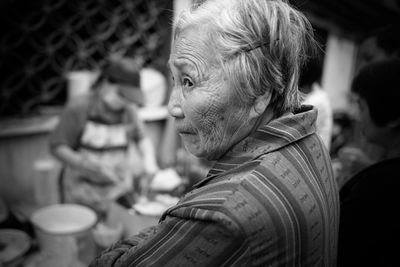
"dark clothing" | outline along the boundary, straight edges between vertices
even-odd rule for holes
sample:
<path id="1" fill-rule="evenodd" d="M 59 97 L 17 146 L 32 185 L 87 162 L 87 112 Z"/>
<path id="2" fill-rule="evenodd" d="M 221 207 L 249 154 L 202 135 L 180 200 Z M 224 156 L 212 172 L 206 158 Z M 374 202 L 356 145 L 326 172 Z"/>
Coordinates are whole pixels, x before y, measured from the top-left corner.
<path id="1" fill-rule="evenodd" d="M 400 216 L 396 214 L 399 210 L 400 182 L 400 158 L 386 160 L 369 167 L 356 175 L 340 190 L 341 208 L 341 212 L 339 232 L 339 239 L 338 266 L 400 266 L 400 260 L 399 256 L 400 248 Z"/>

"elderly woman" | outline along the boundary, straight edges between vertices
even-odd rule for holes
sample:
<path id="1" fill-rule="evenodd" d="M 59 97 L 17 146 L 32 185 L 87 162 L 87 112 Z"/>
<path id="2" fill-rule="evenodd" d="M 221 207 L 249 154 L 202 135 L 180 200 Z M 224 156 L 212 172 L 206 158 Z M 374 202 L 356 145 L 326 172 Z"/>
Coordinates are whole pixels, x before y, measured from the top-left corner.
<path id="1" fill-rule="evenodd" d="M 115 244 L 94 260 L 91 266 L 335 266 L 337 245 L 339 204 L 337 188 L 333 176 L 328 154 L 321 140 L 315 133 L 316 110 L 311 107 L 301 107 L 297 83 L 302 62 L 313 43 L 310 24 L 303 15 L 283 1 L 261 0 L 209 0 L 181 15 L 174 29 L 174 39 L 169 62 L 174 82 L 173 90 L 169 104 L 169 112 L 174 117 L 176 127 L 188 151 L 197 156 L 217 161 L 206 177 L 200 182 L 174 206 L 164 213 L 158 225 L 124 241 Z"/>

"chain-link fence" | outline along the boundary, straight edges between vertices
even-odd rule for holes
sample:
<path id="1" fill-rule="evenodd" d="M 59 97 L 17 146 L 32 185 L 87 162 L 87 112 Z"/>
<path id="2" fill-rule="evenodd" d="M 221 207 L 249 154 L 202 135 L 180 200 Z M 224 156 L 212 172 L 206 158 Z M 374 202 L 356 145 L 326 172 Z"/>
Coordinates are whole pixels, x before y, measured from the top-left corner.
<path id="1" fill-rule="evenodd" d="M 73 70 L 94 69 L 101 67 L 107 58 L 116 55 L 133 57 L 143 66 L 151 66 L 158 69 L 164 74 L 168 55 L 172 17 L 172 0 L 163 1 L 151 0 L 17 0 L 3 2 L 0 7 L 0 117 L 15 115 L 23 115 L 35 113 L 39 107 L 49 105 L 62 105 L 66 100 L 66 74 Z"/>

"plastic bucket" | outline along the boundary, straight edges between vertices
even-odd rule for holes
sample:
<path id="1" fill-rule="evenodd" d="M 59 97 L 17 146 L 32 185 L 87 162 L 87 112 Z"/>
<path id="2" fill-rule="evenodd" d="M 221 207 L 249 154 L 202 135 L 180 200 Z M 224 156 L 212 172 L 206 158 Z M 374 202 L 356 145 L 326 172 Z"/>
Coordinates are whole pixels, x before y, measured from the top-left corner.
<path id="1" fill-rule="evenodd" d="M 88 70 L 84 70 L 80 71 L 73 71 L 68 73 L 67 76 L 68 86 L 67 90 L 68 94 L 68 101 L 81 96 L 89 93 L 90 92 L 90 88 L 99 75 L 99 73 L 90 71 Z"/>
<path id="2" fill-rule="evenodd" d="M 70 266 L 79 266 L 83 264 L 87 264 L 95 257 L 95 247 L 91 230 L 97 221 L 97 217 L 94 211 L 84 206 L 73 204 L 57 204 L 42 208 L 33 213 L 31 220 L 34 226 L 36 237 L 41 250 L 49 258 L 47 266 L 51 266 L 51 258 L 59 267 Z"/>

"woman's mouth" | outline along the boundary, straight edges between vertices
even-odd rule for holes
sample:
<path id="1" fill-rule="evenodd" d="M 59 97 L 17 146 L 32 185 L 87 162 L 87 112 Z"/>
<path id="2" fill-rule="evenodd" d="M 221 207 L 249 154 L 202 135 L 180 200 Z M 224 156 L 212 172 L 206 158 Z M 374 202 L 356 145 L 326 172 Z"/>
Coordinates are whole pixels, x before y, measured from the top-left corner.
<path id="1" fill-rule="evenodd" d="M 178 133 L 178 134 L 185 135 L 191 135 L 195 134 L 195 131 L 192 130 L 191 127 L 186 127 L 183 125 L 175 124 L 176 129 Z"/>

